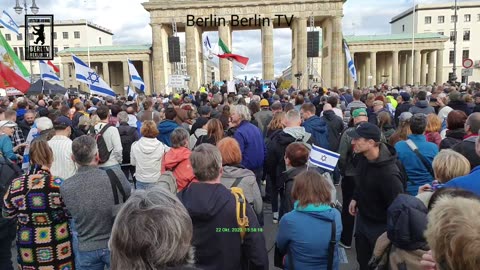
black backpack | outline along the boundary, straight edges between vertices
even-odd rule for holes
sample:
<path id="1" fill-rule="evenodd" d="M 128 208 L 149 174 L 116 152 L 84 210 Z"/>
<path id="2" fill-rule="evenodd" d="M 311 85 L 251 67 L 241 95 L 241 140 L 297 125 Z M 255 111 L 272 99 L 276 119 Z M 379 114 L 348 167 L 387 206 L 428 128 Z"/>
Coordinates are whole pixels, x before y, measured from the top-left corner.
<path id="1" fill-rule="evenodd" d="M 0 198 L 4 199 L 3 198 L 5 194 L 13 179 L 14 179 L 22 175 L 22 170 L 17 166 L 0 154 Z M 15 231 L 15 223 L 16 223 L 15 219 L 4 219 L 0 214 L 0 240 Z"/>
<path id="2" fill-rule="evenodd" d="M 113 126 L 109 124 L 107 124 L 99 131 L 101 132 L 96 133 L 93 126 L 91 127 L 90 132 L 89 134 L 96 140 L 97 144 L 98 151 L 99 157 L 99 164 L 102 164 L 108 161 L 113 150 L 108 150 L 105 140 L 103 136 L 103 135 L 108 128 Z"/>
<path id="3" fill-rule="evenodd" d="M 130 162 L 130 157 L 131 147 L 132 145 L 135 141 L 135 134 L 137 131 L 137 129 L 129 126 L 129 129 L 122 129 L 118 128 L 122 145 L 123 149 L 122 154 L 123 157 L 122 162 L 124 164 L 129 164 Z"/>

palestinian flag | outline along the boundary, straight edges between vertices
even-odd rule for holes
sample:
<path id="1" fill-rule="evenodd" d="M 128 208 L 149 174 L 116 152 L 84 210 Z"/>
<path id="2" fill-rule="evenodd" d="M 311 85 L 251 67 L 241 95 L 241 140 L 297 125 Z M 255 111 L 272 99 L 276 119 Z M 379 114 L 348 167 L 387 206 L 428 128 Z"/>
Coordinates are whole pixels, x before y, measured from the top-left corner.
<path id="1" fill-rule="evenodd" d="M 27 92 L 30 86 L 30 75 L 26 68 L 12 49 L 3 36 L 0 32 L 0 76 L 7 82 L 9 86 L 15 88 L 23 93 Z"/>
<path id="2" fill-rule="evenodd" d="M 216 55 L 220 58 L 225 59 L 231 61 L 242 69 L 245 69 L 246 65 L 248 64 L 249 58 L 235 54 L 234 55 L 231 51 L 222 40 L 222 39 L 219 38 L 218 45 L 221 49 L 223 52 L 223 54 L 220 54 Z"/>

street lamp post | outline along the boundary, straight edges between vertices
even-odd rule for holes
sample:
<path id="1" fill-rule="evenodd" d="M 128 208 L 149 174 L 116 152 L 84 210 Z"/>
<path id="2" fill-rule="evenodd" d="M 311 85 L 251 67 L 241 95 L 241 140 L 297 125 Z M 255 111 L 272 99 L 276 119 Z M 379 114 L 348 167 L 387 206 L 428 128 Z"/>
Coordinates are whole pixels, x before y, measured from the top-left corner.
<path id="1" fill-rule="evenodd" d="M 27 2 L 27 0 L 23 0 L 23 7 L 20 5 L 19 0 L 16 0 L 16 4 L 14 8 L 15 12 L 20 15 L 21 13 L 22 15 L 22 11 L 25 11 L 25 15 L 28 15 Z M 33 14 L 37 14 L 39 11 L 38 5 L 37 7 L 35 0 L 32 0 L 32 5 L 30 9 Z M 31 59 L 30 62 L 30 80 L 32 84 L 33 82 L 33 65 Z M 25 48 L 25 55 L 27 55 L 28 51 L 29 38 L 29 34 L 27 30 L 27 34 L 25 36 L 27 46 Z M 26 20 L 24 23 L 25 27 L 26 25 Z"/>
<path id="2" fill-rule="evenodd" d="M 455 83 L 457 79 L 456 73 L 456 69 L 457 49 L 457 20 L 458 22 L 457 11 L 458 7 L 457 6 L 457 0 L 455 0 L 454 13 L 454 19 L 455 17 L 454 24 L 454 37 L 453 44 L 454 48 L 453 49 L 454 53 L 453 62 L 452 75 L 450 79 L 451 84 L 452 83 Z"/>

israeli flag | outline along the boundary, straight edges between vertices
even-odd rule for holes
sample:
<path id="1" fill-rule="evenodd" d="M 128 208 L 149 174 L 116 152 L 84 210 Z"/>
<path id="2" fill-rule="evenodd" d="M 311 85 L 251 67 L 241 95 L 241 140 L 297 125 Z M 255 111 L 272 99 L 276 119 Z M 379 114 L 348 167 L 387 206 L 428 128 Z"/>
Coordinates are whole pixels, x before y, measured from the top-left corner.
<path id="1" fill-rule="evenodd" d="M 132 62 L 128 58 L 128 64 L 130 75 L 130 79 L 134 86 L 138 88 L 141 92 L 144 92 L 145 88 L 145 84 Z"/>
<path id="2" fill-rule="evenodd" d="M 103 96 L 116 96 L 115 93 L 101 77 L 78 57 L 72 54 L 73 61 L 75 66 L 76 80 L 84 83 L 88 84 L 91 92 L 91 94 L 97 94 Z"/>
<path id="3" fill-rule="evenodd" d="M 17 36 L 20 34 L 19 29 L 19 27 L 8 13 L 4 10 L 3 9 L 3 13 L 1 15 L 0 20 L 0 24 L 6 28 L 17 34 Z"/>
<path id="4" fill-rule="evenodd" d="M 129 86 L 125 87 L 127 88 L 127 96 L 132 96 L 134 100 L 135 98 L 136 100 L 137 95 L 135 91 Z"/>
<path id="5" fill-rule="evenodd" d="M 272 81 L 270 88 L 273 92 L 276 92 L 275 82 L 274 84 Z"/>
<path id="6" fill-rule="evenodd" d="M 334 171 L 340 156 L 340 154 L 328 150 L 317 146 L 312 144 L 312 148 L 310 153 L 309 160 L 312 164 L 322 168 L 330 171 Z"/>
<path id="7" fill-rule="evenodd" d="M 351 56 L 346 40 L 345 39 L 343 40 L 344 44 L 345 52 L 348 69 L 352 78 L 354 82 L 357 82 L 357 73 L 356 69 L 354 65 L 354 62 Z"/>
<path id="8" fill-rule="evenodd" d="M 39 63 L 41 78 L 41 79 L 46 80 L 60 81 L 60 79 L 56 74 L 46 62 L 42 60 L 40 60 Z"/>

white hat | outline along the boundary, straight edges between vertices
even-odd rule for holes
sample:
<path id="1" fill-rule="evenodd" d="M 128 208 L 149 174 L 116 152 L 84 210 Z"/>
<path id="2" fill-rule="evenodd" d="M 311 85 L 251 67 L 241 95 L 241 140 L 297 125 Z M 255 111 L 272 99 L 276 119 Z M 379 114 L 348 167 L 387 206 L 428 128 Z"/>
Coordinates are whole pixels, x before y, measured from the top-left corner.
<path id="1" fill-rule="evenodd" d="M 15 127 L 18 125 L 15 122 L 6 120 L 2 120 L 1 122 L 0 120 L 0 128 L 5 127 Z"/>

